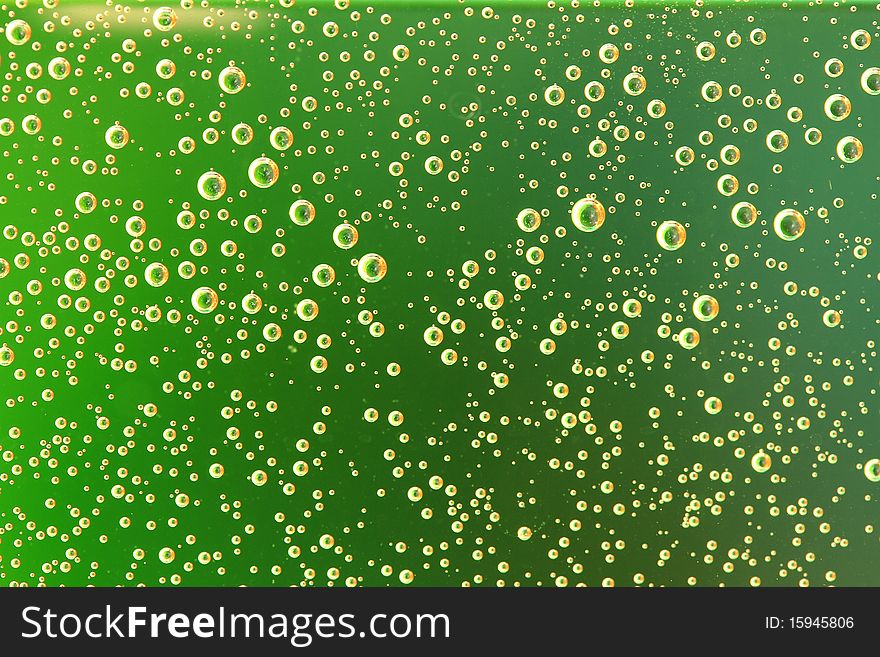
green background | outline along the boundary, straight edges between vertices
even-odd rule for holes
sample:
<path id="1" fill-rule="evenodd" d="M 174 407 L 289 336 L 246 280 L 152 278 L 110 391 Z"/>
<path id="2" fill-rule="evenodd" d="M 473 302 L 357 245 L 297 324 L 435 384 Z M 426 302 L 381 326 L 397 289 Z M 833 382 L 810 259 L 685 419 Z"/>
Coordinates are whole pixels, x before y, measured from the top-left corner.
<path id="1" fill-rule="evenodd" d="M 89 3 L 4 5 L 4 17 L 27 20 L 33 37 L 21 47 L 2 41 L 0 114 L 16 122 L 14 134 L 0 138 L 3 160 L 0 254 L 11 266 L 2 280 L 1 342 L 14 350 L 14 362 L 0 371 L 0 585 L 479 585 L 878 585 L 875 489 L 862 467 L 877 455 L 875 257 L 879 100 L 860 88 L 861 71 L 880 62 L 876 43 L 858 52 L 849 39 L 858 28 L 880 39 L 874 5 L 589 3 L 327 2 L 174 4 L 177 26 L 165 33 L 152 27 L 156 3 Z M 568 217 L 573 202 L 592 193 L 606 206 L 607 220 L 597 232 L 580 233 Z M 797 207 L 808 221 L 804 237 L 789 243 L 774 235 L 772 218 L 781 207 Z M 268 190 L 250 184 L 246 167 L 263 154 L 278 162 L 281 179 Z M 389 271 L 380 283 L 364 284 L 352 261 L 370 251 L 383 255 Z M 687 227 L 687 243 L 676 253 L 659 248 L 655 226 L 668 218 Z M 223 174 L 229 187 L 219 202 L 200 198 L 195 181 L 211 168 Z M 216 77 L 231 62 L 245 71 L 248 86 L 235 96 L 222 93 Z M 221 305 L 210 315 L 194 313 L 189 296 L 202 284 L 217 290 Z M 856 135 L 866 147 L 860 161 L 844 166 L 834 153 L 838 139 Z M 845 121 L 831 122 L 822 109 L 830 93 L 846 93 L 854 109 Z M 714 295 L 721 309 L 713 322 L 699 322 L 690 309 L 697 294 Z M 305 228 L 291 223 L 287 209 L 299 197 L 313 202 L 317 218 Z M 357 226 L 360 240 L 349 252 L 333 245 L 332 230 L 345 220 Z M 729 209 L 745 199 L 762 213 L 748 230 L 732 224 Z M 702 341 L 692 352 L 657 333 L 697 327 Z M 545 213 L 538 232 L 519 231 L 515 215 L 528 206 Z M 643 72 L 648 90 L 636 98 L 623 93 L 622 80 L 631 69 Z M 283 153 L 270 146 L 269 132 L 280 125 L 292 129 L 295 145 Z M 109 149 L 103 135 L 117 121 L 132 135 L 124 149 Z M 162 288 L 146 284 L 143 269 L 163 261 L 172 273 Z M 736 166 L 706 167 L 727 143 L 742 151 Z M 333 265 L 337 282 L 323 289 L 310 280 L 318 263 Z M 69 60 L 73 74 L 55 81 L 45 69 L 56 55 Z M 764 140 L 774 128 L 789 134 L 789 148 L 772 154 Z M 307 324 L 294 311 L 302 298 L 315 299 L 321 313 Z M 254 141 L 239 147 L 229 135 L 239 121 L 254 127 Z M 738 176 L 739 192 L 726 198 L 715 187 L 723 172 Z M 89 280 L 82 291 L 68 291 L 63 276 L 74 266 Z M 725 89 L 719 103 L 705 103 L 699 89 L 713 79 Z M 81 215 L 73 201 L 84 190 L 96 195 L 100 207 Z M 605 84 L 604 99 L 588 104 L 582 89 L 592 79 Z M 241 312 L 241 298 L 259 293 L 264 307 L 254 316 Z M 680 145 L 694 148 L 696 163 L 682 168 L 672 157 Z M 138 245 L 124 227 L 133 214 L 147 221 Z M 641 299 L 642 316 L 627 319 L 619 308 L 628 297 Z M 162 57 L 176 62 L 176 76 L 163 81 L 154 69 Z M 550 107 L 543 92 L 554 83 L 566 90 L 563 104 Z M 755 472 L 751 457 L 762 449 L 773 457 L 769 472 Z M 434 324 L 445 331 L 442 345 L 429 348 L 422 333 Z M 694 53 L 701 40 L 716 44 L 715 59 L 702 63 Z M 200 216 L 195 227 L 184 231 L 175 218 L 186 207 Z M 597 54 L 606 42 L 619 46 L 618 60 L 605 65 Z M 357 317 L 365 309 L 385 328 L 378 338 Z M 649 118 L 645 106 L 654 97 L 667 104 L 664 118 Z M 586 146 L 598 136 L 609 146 L 604 157 L 590 157 Z M 811 125 L 823 130 L 822 143 L 810 147 L 802 136 Z M 491 288 L 506 298 L 497 312 L 482 303 Z M 470 259 L 481 267 L 463 290 L 462 265 Z M 242 220 L 253 213 L 263 218 L 262 231 L 247 233 Z M 443 173 L 431 176 L 423 165 L 430 155 L 443 159 Z M 174 108 L 164 97 L 172 86 L 184 90 L 185 102 Z M 830 329 L 821 319 L 827 308 L 841 312 L 841 325 Z M 36 136 L 20 128 L 29 113 L 43 121 Z M 630 327 L 626 340 L 612 338 L 609 328 L 624 319 Z M 200 266 L 190 281 L 176 274 L 184 259 Z M 444 312 L 467 323 L 459 336 L 438 315 Z M 846 66 L 837 79 L 823 71 L 832 56 Z M 269 321 L 283 328 L 274 344 L 261 335 Z M 89 304 L 84 311 L 58 304 L 64 294 Z M 532 245 L 545 251 L 538 267 L 523 257 Z M 717 416 L 703 410 L 708 395 L 724 402 Z M 570 324 L 561 337 L 549 332 L 556 316 Z M 189 253 L 196 237 L 209 245 L 201 258 Z M 94 280 L 112 273 L 109 292 L 98 292 Z M 329 361 L 322 374 L 309 367 L 317 354 Z M 557 350 L 544 356 L 538 344 L 552 336 Z M 519 292 L 513 278 L 525 272 L 532 285 Z M 582 416 L 569 430 L 559 420 L 567 412 Z M 767 32 L 761 46 L 748 40 L 755 27 Z M 102 239 L 96 252 L 83 247 L 90 233 Z M 616 125 L 630 128 L 626 142 L 612 137 Z M 494 346 L 503 335 L 514 338 L 505 354 Z M 157 323 L 143 317 L 154 304 L 163 312 Z M 410 50 L 405 62 L 391 55 L 400 43 Z M 178 142 L 188 135 L 197 144 L 185 155 Z M 459 355 L 452 366 L 439 357 L 449 347 Z M 783 99 L 779 110 L 765 106 L 773 91 Z M 225 240 L 236 242 L 236 256 L 220 253 Z M 46 312 L 58 318 L 54 329 L 40 326 Z M 251 482 L 256 469 L 268 473 L 265 486 Z M 737 49 L 725 43 L 731 31 L 743 36 Z M 504 389 L 492 383 L 496 372 L 511 378 Z M 34 80 L 25 70 L 34 61 L 44 68 Z M 208 475 L 213 462 L 225 466 L 221 479 Z M 802 121 L 785 117 L 791 106 L 803 109 Z M 214 127 L 220 138 L 207 144 L 202 131 Z M 298 460 L 310 465 L 305 477 L 292 472 Z M 147 99 L 134 93 L 139 82 L 151 85 Z M 562 400 L 552 393 L 559 382 L 570 388 Z"/>

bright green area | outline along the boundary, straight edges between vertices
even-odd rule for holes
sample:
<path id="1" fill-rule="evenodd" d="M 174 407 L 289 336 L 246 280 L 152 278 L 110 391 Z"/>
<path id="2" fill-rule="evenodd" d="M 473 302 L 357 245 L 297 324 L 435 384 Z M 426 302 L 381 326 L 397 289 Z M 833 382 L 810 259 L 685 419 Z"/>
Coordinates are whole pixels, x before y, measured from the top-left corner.
<path id="1" fill-rule="evenodd" d="M 153 25 L 158 4 L 60 3 L 3 6 L 8 39 L 0 39 L 0 113 L 15 129 L 0 138 L 4 175 L 0 188 L 0 362 L 0 585 L 591 585 L 878 585 L 876 390 L 876 225 L 880 85 L 866 70 L 880 64 L 877 15 L 872 5 L 741 3 L 603 5 L 517 2 L 241 3 L 175 5 L 166 32 Z M 574 202 L 589 196 L 601 202 L 606 219 L 596 231 L 580 232 L 569 215 Z M 778 237 L 773 219 L 784 207 L 800 211 L 806 230 L 793 242 Z M 278 164 L 278 181 L 266 189 L 252 184 L 247 167 L 262 155 Z M 687 240 L 676 252 L 660 248 L 656 228 L 666 219 L 681 223 Z M 227 188 L 217 201 L 200 197 L 196 181 L 210 170 L 223 174 Z M 356 264 L 369 253 L 383 257 L 388 274 L 366 283 Z M 247 85 L 237 94 L 224 93 L 217 79 L 230 64 L 244 72 Z M 290 205 L 301 198 L 314 205 L 314 220 L 302 227 L 290 220 Z M 190 299 L 199 286 L 216 292 L 217 309 L 199 314 Z M 730 209 L 744 201 L 760 213 L 749 228 L 735 226 Z M 701 322 L 692 308 L 700 294 L 717 300 L 717 317 Z M 824 108 L 832 93 L 846 96 L 851 113 L 838 122 Z M 332 235 L 345 222 L 357 228 L 357 244 L 340 249 Z M 523 231 L 515 218 L 526 207 L 542 215 L 537 231 Z M 153 262 L 166 265 L 169 280 L 155 288 L 144 273 Z M 294 134 L 291 148 L 278 151 L 269 136 L 281 126 Z M 112 149 L 104 136 L 117 123 L 127 131 L 128 143 Z M 631 71 L 643 75 L 646 90 L 631 96 L 623 81 Z M 312 276 L 321 263 L 334 267 L 335 281 L 323 288 Z M 236 144 L 231 133 L 242 122 L 254 129 L 251 143 Z M 317 303 L 318 317 L 306 322 L 296 311 L 305 298 Z M 861 158 L 844 164 L 837 144 L 850 136 L 852 149 Z M 786 147 L 773 153 L 767 135 L 782 130 Z M 97 207 L 87 213 L 76 198 L 92 193 Z M 156 71 L 163 58 L 175 63 L 171 78 Z M 253 314 L 241 307 L 248 294 L 260 297 Z M 704 40 L 715 47 L 705 62 L 696 53 Z M 584 95 L 590 82 L 603 85 L 594 102 Z M 666 104 L 663 116 L 648 113 L 652 99 Z M 714 80 L 722 94 L 716 103 L 705 99 Z M 442 342 L 426 343 L 431 327 L 442 329 Z M 812 127 L 822 132 L 815 146 L 804 137 Z"/>

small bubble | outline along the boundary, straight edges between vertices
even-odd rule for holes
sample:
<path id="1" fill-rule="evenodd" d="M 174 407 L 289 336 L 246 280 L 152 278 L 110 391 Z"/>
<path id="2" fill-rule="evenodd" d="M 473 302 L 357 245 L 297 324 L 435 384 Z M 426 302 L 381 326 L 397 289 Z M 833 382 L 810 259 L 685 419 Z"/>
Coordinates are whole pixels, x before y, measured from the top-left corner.
<path id="1" fill-rule="evenodd" d="M 213 312 L 218 307 L 219 299 L 217 292 L 210 287 L 204 286 L 196 289 L 191 296 L 191 302 L 193 307 L 197 312 L 205 314 Z"/>
<path id="2" fill-rule="evenodd" d="M 504 304 L 504 295 L 499 291 L 494 289 L 486 292 L 483 299 L 485 306 L 491 310 L 498 310 Z"/>
<path id="3" fill-rule="evenodd" d="M 602 203 L 595 199 L 589 198 L 584 198 L 577 201 L 573 206 L 570 212 L 571 219 L 575 227 L 579 230 L 585 232 L 592 232 L 597 230 L 603 225 L 606 216 L 606 212 Z"/>
<path id="4" fill-rule="evenodd" d="M 294 136 L 292 132 L 289 128 L 282 126 L 274 128 L 270 134 L 270 143 L 276 150 L 283 151 L 289 149 L 292 145 L 294 140 Z"/>
<path id="5" fill-rule="evenodd" d="M 844 71 L 844 64 L 839 58 L 830 58 L 825 63 L 824 69 L 826 74 L 830 77 L 835 78 L 840 76 Z"/>
<path id="6" fill-rule="evenodd" d="M 552 106 L 557 106 L 564 102 L 565 96 L 565 92 L 563 88 L 558 85 L 554 84 L 545 90 L 544 95 L 545 101 Z"/>
<path id="7" fill-rule="evenodd" d="M 381 255 L 374 253 L 368 253 L 360 258 L 357 268 L 359 276 L 367 283 L 375 283 L 381 281 L 385 276 L 387 272 L 387 264 L 385 260 Z"/>
<path id="8" fill-rule="evenodd" d="M 687 239 L 686 231 L 683 225 L 676 221 L 672 220 L 662 221 L 656 232 L 657 243 L 665 250 L 673 251 L 682 247 Z"/>
<path id="9" fill-rule="evenodd" d="M 319 287 L 329 287 L 335 280 L 336 276 L 334 268 L 328 264 L 319 264 L 312 270 L 312 279 Z"/>
<path id="10" fill-rule="evenodd" d="M 721 85 L 715 81 L 709 81 L 704 84 L 701 89 L 701 94 L 704 100 L 708 102 L 716 102 L 721 99 L 723 91 Z"/>
<path id="11" fill-rule="evenodd" d="M 293 223 L 299 226 L 305 226 L 309 224 L 314 220 L 316 213 L 314 205 L 306 199 L 299 199 L 291 204 L 289 211 L 289 216 Z"/>
<path id="12" fill-rule="evenodd" d="M 241 303 L 242 310 L 248 314 L 255 314 L 259 312 L 263 305 L 263 301 L 258 294 L 251 292 L 244 296 Z"/>
<path id="13" fill-rule="evenodd" d="M 176 65 L 171 59 L 163 58 L 157 62 L 155 70 L 158 76 L 163 79 L 169 79 L 176 74 Z"/>
<path id="14" fill-rule="evenodd" d="M 786 133 L 781 130 L 773 130 L 766 136 L 766 144 L 769 150 L 775 153 L 781 153 L 789 146 L 789 139 Z"/>
<path id="15" fill-rule="evenodd" d="M 97 198 L 90 192 L 82 192 L 75 198 L 75 206 L 78 211 L 84 214 L 88 214 L 94 211 L 97 206 Z"/>
<path id="16" fill-rule="evenodd" d="M 704 408 L 707 413 L 711 415 L 716 415 L 721 412 L 723 405 L 721 399 L 715 396 L 711 396 L 706 399 L 704 403 Z"/>
<path id="17" fill-rule="evenodd" d="M 232 128 L 231 135 L 234 142 L 239 145 L 246 145 L 251 142 L 254 136 L 254 132 L 252 127 L 245 123 L 238 123 Z"/>
<path id="18" fill-rule="evenodd" d="M 853 136 L 845 136 L 839 140 L 836 149 L 838 157 L 845 163 L 853 163 L 857 161 L 862 157 L 864 150 L 862 142 L 857 138 Z"/>
<path id="19" fill-rule="evenodd" d="M 436 175 L 442 172 L 443 168 L 443 163 L 442 159 L 437 156 L 429 156 L 425 162 L 425 168 L 426 172 L 432 175 Z"/>
<path id="20" fill-rule="evenodd" d="M 872 39 L 870 33 L 863 29 L 857 29 L 850 35 L 850 42 L 854 49 L 861 51 L 864 50 L 870 46 Z"/>
<path id="21" fill-rule="evenodd" d="M 716 299 L 709 295 L 701 295 L 695 299 L 692 307 L 695 317 L 701 321 L 707 322 L 712 320 L 718 315 L 719 309 L 719 305 Z"/>
<path id="22" fill-rule="evenodd" d="M 260 188 L 268 188 L 275 184 L 279 177 L 279 168 L 275 161 L 267 157 L 258 157 L 252 161 L 248 168 L 248 176 L 251 182 L 256 186 Z"/>
<path id="23" fill-rule="evenodd" d="M 741 228 L 748 228 L 754 224 L 758 216 L 758 212 L 754 205 L 745 201 L 741 201 L 734 205 L 731 211 L 731 218 L 734 224 Z"/>
<path id="24" fill-rule="evenodd" d="M 791 241 L 798 239 L 804 233 L 806 226 L 806 222 L 804 217 L 799 211 L 789 208 L 780 211 L 774 218 L 774 231 L 782 240 Z"/>
<path id="25" fill-rule="evenodd" d="M 228 66 L 221 71 L 218 77 L 218 83 L 220 87 L 225 93 L 232 94 L 236 94 L 243 90 L 247 83 L 245 73 L 239 68 L 235 66 Z"/>
<path id="26" fill-rule="evenodd" d="M 685 349 L 690 350 L 698 346 L 700 341 L 700 333 L 695 329 L 687 327 L 683 329 L 678 335 L 678 344 Z"/>
<path id="27" fill-rule="evenodd" d="M 706 62 L 711 60 L 715 57 L 716 51 L 715 45 L 707 41 L 703 41 L 698 44 L 696 48 L 696 56 L 702 61 Z"/>
<path id="28" fill-rule="evenodd" d="M 830 328 L 837 327 L 840 323 L 841 319 L 841 315 L 838 311 L 833 309 L 828 309 L 823 314 L 823 321 L 824 325 Z"/>
<path id="29" fill-rule="evenodd" d="M 282 330 L 280 326 L 273 322 L 271 322 L 265 325 L 262 332 L 264 339 L 270 342 L 275 342 L 279 340 L 282 336 Z"/>
<path id="30" fill-rule="evenodd" d="M 227 187 L 225 178 L 219 173 L 215 171 L 209 171 L 202 174 L 197 183 L 197 188 L 200 195 L 205 199 L 211 201 L 217 200 L 225 194 Z"/>
<path id="31" fill-rule="evenodd" d="M 12 364 L 14 360 L 15 355 L 12 349 L 8 345 L 4 344 L 0 347 L 0 366 L 6 367 Z"/>
<path id="32" fill-rule="evenodd" d="M 170 564 L 175 560 L 176 554 L 174 550 L 170 547 L 164 547 L 158 552 L 159 559 L 162 563 L 166 564 Z"/>
<path id="33" fill-rule="evenodd" d="M 153 23 L 157 30 L 164 32 L 170 31 L 176 26 L 177 20 L 177 16 L 173 9 L 167 6 L 163 6 L 156 9 L 153 16 Z"/>
<path id="34" fill-rule="evenodd" d="M 350 249 L 356 245 L 358 240 L 358 231 L 352 224 L 344 223 L 339 225 L 334 229 L 333 236 L 333 240 L 337 247 L 344 249 Z"/>
<path id="35" fill-rule="evenodd" d="M 863 471 L 866 478 L 873 483 L 880 482 L 880 459 L 875 458 L 867 461 L 864 466 Z"/>
<path id="36" fill-rule="evenodd" d="M 603 84 L 597 81 L 591 81 L 585 86 L 584 93 L 588 101 L 595 102 L 601 101 L 605 94 L 605 89 Z"/>
<path id="37" fill-rule="evenodd" d="M 661 118 L 665 115 L 666 111 L 666 104 L 661 100 L 657 99 L 653 99 L 648 103 L 647 107 L 647 111 L 650 116 L 655 119 Z"/>
<path id="38" fill-rule="evenodd" d="M 539 228 L 541 224 L 541 216 L 539 212 L 531 208 L 525 208 L 518 213 L 516 220 L 518 227 L 523 231 L 528 233 L 533 232 Z"/>
<path id="39" fill-rule="evenodd" d="M 772 462 L 771 456 L 762 450 L 753 455 L 751 461 L 751 465 L 754 470 L 759 473 L 765 473 L 771 468 Z"/>
<path id="40" fill-rule="evenodd" d="M 8 42 L 14 46 L 22 46 L 30 40 L 32 32 L 31 27 L 26 21 L 20 19 L 16 19 L 11 21 L 6 25 L 5 32 Z"/>
<path id="41" fill-rule="evenodd" d="M 129 141 L 129 132 L 124 126 L 117 124 L 116 125 L 110 126 L 105 133 L 105 141 L 107 145 L 114 149 L 120 149 L 127 145 Z"/>
<path id="42" fill-rule="evenodd" d="M 299 301 L 296 307 L 296 311 L 299 318 L 304 321 L 312 321 L 318 316 L 319 310 L 318 304 L 314 300 L 306 298 Z"/>
<path id="43" fill-rule="evenodd" d="M 645 77 L 641 74 L 637 72 L 631 72 L 623 79 L 623 87 L 627 94 L 634 96 L 637 96 L 643 93 L 647 87 L 647 83 Z"/>
<path id="44" fill-rule="evenodd" d="M 436 326 L 431 326 L 426 329 L 423 334 L 423 338 L 426 344 L 430 346 L 437 346 L 442 343 L 444 336 L 443 330 Z"/>
<path id="45" fill-rule="evenodd" d="M 154 287 L 160 287 L 168 281 L 169 277 L 169 269 L 162 263 L 155 262 L 147 266 L 145 270 L 145 279 L 150 286 Z"/>
<path id="46" fill-rule="evenodd" d="M 695 154 L 692 148 L 687 146 L 682 146 L 677 149 L 674 156 L 677 163 L 683 166 L 688 166 L 695 161 Z"/>
<path id="47" fill-rule="evenodd" d="M 870 95 L 876 95 L 880 94 L 880 67 L 869 67 L 861 75 L 860 83 L 863 90 Z"/>
<path id="48" fill-rule="evenodd" d="M 848 97 L 842 94 L 832 94 L 826 100 L 824 104 L 824 110 L 827 117 L 835 121 L 841 121 L 847 118 L 851 112 L 852 108 L 852 104 Z"/>

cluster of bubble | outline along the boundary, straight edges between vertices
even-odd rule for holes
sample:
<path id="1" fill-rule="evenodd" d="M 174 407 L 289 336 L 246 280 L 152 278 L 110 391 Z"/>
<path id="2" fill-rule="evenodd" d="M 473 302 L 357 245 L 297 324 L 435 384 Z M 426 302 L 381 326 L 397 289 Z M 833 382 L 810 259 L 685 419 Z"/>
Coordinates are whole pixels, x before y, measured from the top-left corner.
<path id="1" fill-rule="evenodd" d="M 0 546 L 0 583 L 297 584 L 600 585 L 834 583 L 846 566 L 831 548 L 877 549 L 872 518 L 838 511 L 845 495 L 862 495 L 867 509 L 880 479 L 880 457 L 866 434 L 875 348 L 866 284 L 880 279 L 869 258 L 872 242 L 844 207 L 866 208 L 880 80 L 863 11 L 846 11 L 804 58 L 776 63 L 791 36 L 761 18 L 773 10 L 747 7 L 719 15 L 704 7 L 502 6 L 295 5 L 293 0 L 225 6 L 181 0 L 179 6 L 107 5 L 87 19 L 45 0 L 5 9 L 0 145 L 10 166 L 0 203 L 10 210 L 0 246 L 0 280 L 6 304 L 0 328 L 0 367 L 9 419 L 0 435 L 0 494 Z M 812 274 L 830 261 L 843 283 Z"/>

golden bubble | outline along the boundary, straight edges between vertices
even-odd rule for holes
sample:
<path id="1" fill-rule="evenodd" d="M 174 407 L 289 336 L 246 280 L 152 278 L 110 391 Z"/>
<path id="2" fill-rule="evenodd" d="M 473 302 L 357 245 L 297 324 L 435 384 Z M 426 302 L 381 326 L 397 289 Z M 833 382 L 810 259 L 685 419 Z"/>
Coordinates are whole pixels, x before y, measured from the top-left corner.
<path id="1" fill-rule="evenodd" d="M 381 255 L 374 253 L 368 253 L 361 257 L 358 263 L 358 274 L 365 282 L 372 283 L 376 283 L 384 278 L 387 272 L 387 264 L 385 260 Z"/>
<path id="2" fill-rule="evenodd" d="M 545 89 L 544 95 L 545 101 L 552 106 L 557 106 L 564 102 L 565 96 L 564 89 L 558 85 L 554 84 Z"/>
<path id="3" fill-rule="evenodd" d="M 518 213 L 516 220 L 518 227 L 525 232 L 533 232 L 539 228 L 541 224 L 541 214 L 532 208 L 525 208 Z"/>
<path id="4" fill-rule="evenodd" d="M 762 450 L 753 455 L 751 462 L 751 466 L 757 473 L 765 473 L 771 468 L 772 462 L 771 456 Z"/>
<path id="5" fill-rule="evenodd" d="M 598 230 L 604 223 L 606 215 L 605 209 L 602 203 L 595 199 L 589 198 L 584 198 L 576 201 L 570 212 L 571 220 L 576 228 L 584 232 L 592 232 Z"/>
<path id="6" fill-rule="evenodd" d="M 245 74 L 241 69 L 236 66 L 228 66 L 221 71 L 218 77 L 218 82 L 221 89 L 228 94 L 236 94 L 243 90 L 247 83 Z"/>
<path id="7" fill-rule="evenodd" d="M 678 335 L 678 342 L 683 349 L 691 350 L 698 346 L 700 341 L 700 334 L 696 329 L 690 328 L 684 328 Z"/>
<path id="8" fill-rule="evenodd" d="M 191 302 L 193 307 L 197 312 L 205 314 L 213 312 L 218 307 L 219 299 L 217 292 L 212 287 L 203 286 L 198 288 L 192 293 Z"/>
<path id="9" fill-rule="evenodd" d="M 695 317 L 701 321 L 707 322 L 712 320 L 718 315 L 719 309 L 719 305 L 716 299 L 709 295 L 701 295 L 695 299 L 692 307 Z"/>
<path id="10" fill-rule="evenodd" d="M 794 209 L 789 208 L 779 211 L 774 219 L 774 232 L 782 239 L 788 241 L 796 240 L 802 236 L 806 227 L 806 222 L 804 216 L 798 211 Z"/>
<path id="11" fill-rule="evenodd" d="M 851 112 L 852 108 L 852 104 L 848 97 L 842 94 L 832 94 L 826 100 L 824 104 L 824 110 L 827 117 L 835 121 L 841 121 L 847 118 Z"/>
<path id="12" fill-rule="evenodd" d="M 839 140 L 836 149 L 838 157 L 845 163 L 853 163 L 857 161 L 862 157 L 864 150 L 861 140 L 853 136 L 845 136 Z"/>
<path id="13" fill-rule="evenodd" d="M 656 234 L 656 238 L 659 245 L 665 250 L 674 251 L 680 248 L 685 244 L 687 235 L 684 226 L 678 222 L 673 220 L 668 220 L 662 222 L 658 227 Z"/>

